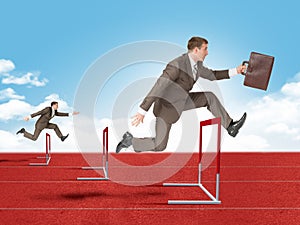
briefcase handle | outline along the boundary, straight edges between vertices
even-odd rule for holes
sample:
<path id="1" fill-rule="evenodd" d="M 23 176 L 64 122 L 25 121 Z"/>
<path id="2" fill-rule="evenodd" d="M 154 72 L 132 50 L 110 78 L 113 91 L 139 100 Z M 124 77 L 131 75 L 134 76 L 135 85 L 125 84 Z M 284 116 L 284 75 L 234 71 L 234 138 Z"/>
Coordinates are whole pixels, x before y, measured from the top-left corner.
<path id="1" fill-rule="evenodd" d="M 242 65 L 248 64 L 249 66 L 249 61 L 243 61 Z M 246 74 L 248 67 L 248 65 L 245 71 L 245 72 L 240 73 L 243 75 L 247 75 Z"/>

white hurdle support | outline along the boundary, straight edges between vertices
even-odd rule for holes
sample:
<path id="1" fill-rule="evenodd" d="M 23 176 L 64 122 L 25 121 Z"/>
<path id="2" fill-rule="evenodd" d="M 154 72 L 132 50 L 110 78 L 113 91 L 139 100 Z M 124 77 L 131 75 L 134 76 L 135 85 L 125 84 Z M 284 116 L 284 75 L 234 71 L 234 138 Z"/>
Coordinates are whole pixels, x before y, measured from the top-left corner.
<path id="1" fill-rule="evenodd" d="M 49 133 L 46 133 L 46 146 L 45 150 L 46 148 L 45 156 L 41 156 L 36 158 L 39 159 L 45 159 L 45 162 L 43 163 L 31 163 L 28 165 L 33 166 L 48 166 L 50 162 L 51 158 L 51 137 Z"/>
<path id="2" fill-rule="evenodd" d="M 211 199 L 209 200 L 168 200 L 168 204 L 221 204 L 221 201 L 219 199 L 220 177 L 220 153 L 221 131 L 221 118 L 213 118 L 215 119 L 210 119 L 205 121 L 201 121 L 200 124 L 200 131 L 199 152 L 198 177 L 198 182 L 196 183 L 163 183 L 163 186 L 172 187 L 198 187 Z M 208 191 L 201 182 L 201 175 L 202 167 L 201 163 L 202 155 L 202 127 L 204 126 L 213 125 L 215 124 L 219 125 L 218 126 L 217 141 L 217 153 L 216 186 L 216 191 L 215 196 Z"/>
<path id="3" fill-rule="evenodd" d="M 82 167 L 83 170 L 103 170 L 104 176 L 105 177 L 78 177 L 77 180 L 84 181 L 105 181 L 109 180 L 108 171 L 108 127 L 106 127 L 103 131 L 103 139 L 102 148 L 103 152 L 102 159 L 102 166 L 98 167 Z"/>

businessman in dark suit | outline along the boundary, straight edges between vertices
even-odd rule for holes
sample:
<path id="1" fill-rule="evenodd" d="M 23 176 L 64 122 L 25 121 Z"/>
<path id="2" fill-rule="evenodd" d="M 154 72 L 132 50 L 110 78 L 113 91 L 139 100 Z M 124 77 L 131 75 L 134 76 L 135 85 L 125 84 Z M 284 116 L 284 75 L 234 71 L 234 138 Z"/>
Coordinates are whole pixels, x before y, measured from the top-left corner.
<path id="1" fill-rule="evenodd" d="M 48 122 L 55 116 L 69 116 L 69 113 L 66 113 L 58 112 L 58 102 L 53 102 L 51 103 L 51 107 L 47 107 L 40 111 L 32 114 L 31 115 L 24 118 L 25 121 L 27 121 L 31 118 L 33 118 L 37 116 L 40 116 L 35 125 L 35 130 L 33 135 L 25 130 L 24 128 L 20 129 L 16 134 L 23 133 L 25 137 L 34 141 L 38 138 L 43 129 L 54 129 L 54 130 L 59 138 L 63 141 L 67 138 L 69 134 L 65 136 L 63 136 L 58 126 L 55 124 Z M 76 115 L 80 113 L 78 112 L 73 112 L 72 115 Z"/>
<path id="2" fill-rule="evenodd" d="M 192 37 L 187 43 L 188 52 L 168 63 L 163 73 L 158 79 L 153 87 L 141 104 L 138 112 L 133 118 L 132 125 L 136 126 L 143 122 L 144 116 L 153 103 L 154 105 L 153 111 L 156 118 L 156 136 L 149 138 L 134 138 L 128 131 L 123 135 L 123 139 L 118 144 L 116 150 L 117 154 L 122 148 L 127 148 L 132 145 L 136 152 L 151 151 L 162 151 L 166 148 L 171 127 L 179 118 L 183 111 L 202 107 L 206 107 L 215 117 L 221 117 L 222 126 L 227 130 L 229 135 L 235 137 L 244 123 L 246 118 L 246 112 L 239 121 L 234 121 L 229 115 L 216 96 L 210 92 L 189 92 L 199 77 L 213 81 L 215 80 L 228 79 L 232 76 L 242 73 L 247 67 L 240 65 L 235 68 L 227 70 L 221 70 L 217 71 L 206 68 L 203 64 L 204 59 L 208 54 L 208 41 L 200 37 Z"/>

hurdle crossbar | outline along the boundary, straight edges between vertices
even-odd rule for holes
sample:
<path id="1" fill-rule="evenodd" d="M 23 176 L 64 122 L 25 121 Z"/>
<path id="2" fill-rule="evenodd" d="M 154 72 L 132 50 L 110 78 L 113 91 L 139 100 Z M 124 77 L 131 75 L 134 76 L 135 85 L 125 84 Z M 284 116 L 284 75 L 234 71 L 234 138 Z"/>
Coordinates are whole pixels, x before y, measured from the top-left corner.
<path id="1" fill-rule="evenodd" d="M 102 158 L 102 166 L 98 167 L 82 167 L 83 170 L 102 170 L 104 174 L 104 177 L 78 177 L 77 180 L 84 181 L 104 181 L 109 180 L 108 169 L 108 127 L 106 127 L 103 131 L 103 138 L 102 149 L 103 153 Z"/>
<path id="2" fill-rule="evenodd" d="M 33 166 L 48 166 L 50 162 L 51 158 L 51 137 L 49 133 L 46 133 L 46 141 L 45 156 L 40 156 L 36 158 L 39 159 L 45 159 L 45 162 L 41 163 L 31 163 L 28 165 Z"/>
<path id="3" fill-rule="evenodd" d="M 219 199 L 220 177 L 220 156 L 221 128 L 221 118 L 213 118 L 215 119 L 210 119 L 205 121 L 201 121 L 200 124 L 200 128 L 199 149 L 199 153 L 198 174 L 198 179 L 197 183 L 163 183 L 163 186 L 172 187 L 198 187 L 211 199 L 209 200 L 168 200 L 168 204 L 221 204 L 221 201 Z M 202 148 L 202 127 L 205 126 L 211 125 L 215 125 L 215 123 L 218 127 L 217 138 L 217 156 L 216 177 L 216 191 L 215 196 L 208 191 L 201 182 L 201 176 L 202 166 L 201 161 L 203 153 Z"/>

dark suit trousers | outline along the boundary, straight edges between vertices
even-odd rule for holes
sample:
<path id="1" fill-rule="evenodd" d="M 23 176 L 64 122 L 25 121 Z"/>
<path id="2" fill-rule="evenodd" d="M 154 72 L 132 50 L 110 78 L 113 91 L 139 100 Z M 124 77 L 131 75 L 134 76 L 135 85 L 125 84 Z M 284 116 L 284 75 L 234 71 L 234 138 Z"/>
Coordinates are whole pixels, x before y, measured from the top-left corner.
<path id="1" fill-rule="evenodd" d="M 33 135 L 30 133 L 26 131 L 24 133 L 24 137 L 25 137 L 34 141 L 38 139 L 39 136 L 43 129 L 42 127 L 42 129 L 37 126 L 36 127 Z M 59 138 L 61 138 L 63 136 L 59 128 L 56 124 L 48 123 L 48 125 L 44 128 L 50 129 L 54 129 L 54 130 Z"/>
<path id="2" fill-rule="evenodd" d="M 227 129 L 232 120 L 223 106 L 220 102 L 218 98 L 211 92 L 194 92 L 189 94 L 190 98 L 187 101 L 185 105 L 184 111 L 197 108 L 206 107 L 217 119 L 217 117 L 221 117 L 221 123 L 224 128 Z"/>
<path id="3" fill-rule="evenodd" d="M 206 107 L 215 117 L 221 117 L 221 121 L 223 128 L 227 128 L 232 120 L 231 118 L 216 96 L 211 92 L 196 92 L 188 94 L 190 97 L 187 101 L 185 105 L 184 111 L 188 110 L 202 107 Z M 161 118 L 157 117 L 156 120 L 155 131 L 156 129 L 156 136 L 152 138 L 133 138 L 132 142 L 134 150 L 139 151 L 163 151 L 167 146 L 168 141 L 169 137 L 169 133 L 172 125 L 167 123 Z"/>

